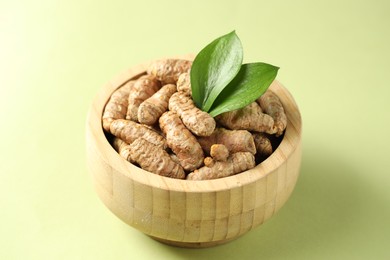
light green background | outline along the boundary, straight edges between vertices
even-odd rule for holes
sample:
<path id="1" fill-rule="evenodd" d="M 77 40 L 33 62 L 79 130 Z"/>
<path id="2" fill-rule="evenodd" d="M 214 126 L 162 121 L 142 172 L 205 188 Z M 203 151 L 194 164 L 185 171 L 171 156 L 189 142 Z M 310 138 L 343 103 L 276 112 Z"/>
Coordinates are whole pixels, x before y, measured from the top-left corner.
<path id="1" fill-rule="evenodd" d="M 390 127 L 390 1 L 243 1 L 91 1 L 8 1 L 0 0 L 0 144 L 0 259 L 244 259 L 390 259 L 390 143 L 389 139 Z M 160 244 L 123 223 L 107 210 L 95 194 L 85 164 L 85 121 L 88 108 L 95 94 L 106 82 L 123 70 L 144 61 L 170 55 L 196 53 L 211 40 L 235 29 L 243 42 L 245 62 L 262 61 L 281 66 L 278 78 L 292 93 L 300 107 L 303 119 L 303 157 L 301 175 L 292 197 L 275 217 L 236 241 L 210 249 L 192 250 L 176 248 Z"/>

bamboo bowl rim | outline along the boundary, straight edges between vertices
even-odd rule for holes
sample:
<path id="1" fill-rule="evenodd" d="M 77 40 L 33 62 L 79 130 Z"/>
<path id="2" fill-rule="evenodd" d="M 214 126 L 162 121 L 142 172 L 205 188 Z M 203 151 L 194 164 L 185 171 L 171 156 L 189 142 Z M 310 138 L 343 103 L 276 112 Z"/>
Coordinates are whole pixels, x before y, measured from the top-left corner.
<path id="1" fill-rule="evenodd" d="M 299 145 L 301 137 L 301 116 L 297 105 L 292 96 L 282 84 L 275 80 L 271 85 L 269 89 L 275 93 L 280 99 L 285 109 L 288 121 L 287 126 L 282 140 L 279 145 L 268 158 L 251 169 L 235 175 L 219 179 L 194 181 L 177 179 L 162 176 L 146 171 L 122 158 L 114 149 L 109 142 L 104 133 L 101 120 L 104 108 L 112 92 L 130 80 L 138 77 L 145 73 L 150 62 L 146 62 L 128 69 L 109 82 L 98 92 L 93 101 L 87 117 L 87 124 L 97 142 L 101 148 L 98 152 L 105 155 L 100 157 L 107 160 L 107 164 L 114 168 L 117 173 L 121 174 L 125 177 L 142 184 L 160 189 L 179 192 L 191 192 L 195 193 L 210 192 L 214 192 L 228 190 L 253 183 L 267 176 L 284 163 Z"/>

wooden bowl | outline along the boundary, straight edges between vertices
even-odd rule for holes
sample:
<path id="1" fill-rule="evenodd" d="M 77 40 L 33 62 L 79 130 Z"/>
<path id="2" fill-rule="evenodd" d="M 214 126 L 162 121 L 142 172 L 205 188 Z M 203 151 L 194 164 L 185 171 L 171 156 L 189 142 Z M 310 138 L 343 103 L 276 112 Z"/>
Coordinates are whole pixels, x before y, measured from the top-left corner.
<path id="1" fill-rule="evenodd" d="M 207 247 L 225 243 L 237 238 L 263 223 L 276 213 L 284 204 L 292 193 L 299 174 L 301 158 L 301 118 L 299 110 L 292 96 L 279 82 L 275 81 L 269 88 L 279 96 L 287 114 L 288 122 L 283 139 L 278 147 L 271 156 L 254 168 L 234 176 L 214 180 L 198 181 L 178 180 L 160 176 L 143 170 L 120 157 L 107 140 L 102 128 L 101 120 L 104 107 L 113 91 L 127 82 L 145 73 L 148 64 L 142 64 L 126 71 L 103 87 L 94 100 L 87 117 L 86 130 L 87 164 L 97 193 L 106 206 L 123 221 L 155 239 L 168 244 L 183 247 Z"/>

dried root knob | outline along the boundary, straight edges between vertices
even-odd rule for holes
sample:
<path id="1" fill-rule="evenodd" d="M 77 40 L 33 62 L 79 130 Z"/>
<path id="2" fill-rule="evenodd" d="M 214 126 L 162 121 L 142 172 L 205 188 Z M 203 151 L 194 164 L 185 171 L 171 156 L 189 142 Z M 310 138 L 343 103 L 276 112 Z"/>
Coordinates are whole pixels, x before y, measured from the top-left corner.
<path id="1" fill-rule="evenodd" d="M 181 92 L 177 92 L 170 97 L 169 104 L 169 110 L 176 112 L 180 117 L 186 127 L 193 133 L 198 136 L 207 136 L 211 135 L 215 128 L 216 124 L 215 119 L 207 113 L 197 108 L 194 103 L 191 97 Z"/>
<path id="2" fill-rule="evenodd" d="M 206 157 L 204 160 L 204 165 L 207 167 L 212 167 L 214 165 L 215 161 L 214 162 L 213 158 L 209 157 Z"/>
<path id="3" fill-rule="evenodd" d="M 128 108 L 126 116 L 126 119 L 132 120 L 136 122 L 138 121 L 138 109 L 142 102 L 149 98 L 160 89 L 160 84 L 157 79 L 153 76 L 149 75 L 145 75 L 137 79 L 132 88 L 129 94 L 128 103 Z"/>
<path id="4" fill-rule="evenodd" d="M 134 122 L 129 120 L 119 119 L 114 121 L 113 121 L 110 127 L 110 131 L 114 136 L 118 137 L 126 142 L 130 144 L 138 138 L 143 138 L 148 141 L 152 143 L 165 149 L 167 148 L 167 143 L 165 139 L 160 135 L 156 132 L 145 126 Z"/>
<path id="5" fill-rule="evenodd" d="M 109 132 L 111 123 L 116 119 L 125 119 L 128 107 L 128 97 L 131 89 L 135 81 L 130 81 L 112 93 L 110 98 L 104 109 L 102 118 L 103 128 L 106 132 Z"/>
<path id="6" fill-rule="evenodd" d="M 233 154 L 229 157 L 229 161 L 233 164 L 233 170 L 234 174 L 236 174 L 250 169 L 255 167 L 255 165 L 256 165 L 254 156 L 252 153 L 244 152 L 239 152 L 234 154 Z"/>
<path id="7" fill-rule="evenodd" d="M 271 142 L 267 135 L 263 133 L 252 133 L 256 147 L 257 155 L 267 157 L 272 154 L 273 150 Z"/>
<path id="8" fill-rule="evenodd" d="M 180 75 L 177 82 L 177 91 L 180 92 L 181 92 L 189 96 L 192 96 L 192 92 L 190 78 L 190 73 L 184 73 Z"/>
<path id="9" fill-rule="evenodd" d="M 166 59 L 164 60 L 157 60 L 153 62 L 152 63 L 149 67 L 147 71 L 148 74 L 153 75 L 159 80 L 166 83 L 166 84 L 171 83 L 176 83 L 180 75 L 181 74 L 190 70 L 192 63 L 192 61 L 177 59 Z"/>
<path id="10" fill-rule="evenodd" d="M 253 154 L 248 152 L 239 152 L 230 155 L 227 161 L 217 161 L 210 167 L 205 166 L 198 169 L 190 173 L 187 177 L 188 180 L 207 180 L 221 178 L 230 176 L 244 171 L 253 168 L 255 165 L 255 159 Z"/>
<path id="11" fill-rule="evenodd" d="M 168 108 L 168 102 L 170 98 L 176 91 L 176 85 L 172 84 L 167 84 L 160 89 L 154 94 L 149 98 L 144 101 L 139 107 L 138 112 L 138 121 L 143 124 L 152 125 L 156 123 L 158 119 Z"/>
<path id="12" fill-rule="evenodd" d="M 210 136 L 206 137 L 199 137 L 198 141 L 202 147 L 203 150 L 209 155 L 211 151 L 211 146 L 214 144 L 224 144 L 230 153 L 243 152 L 250 152 L 255 155 L 256 149 L 253 137 L 249 131 L 245 130 L 230 130 L 223 128 L 216 128 L 214 132 Z"/>
<path id="13" fill-rule="evenodd" d="M 216 117 L 217 121 L 222 125 L 230 129 L 236 129 L 234 130 L 242 129 L 249 130 L 247 131 L 265 132 L 269 134 L 273 134 L 276 133 L 276 129 L 274 127 L 274 122 L 273 118 L 269 115 L 263 113 L 259 105 L 255 101 L 244 108 L 229 112 L 221 114 Z"/>
<path id="14" fill-rule="evenodd" d="M 276 131 L 276 136 L 280 136 L 283 132 L 285 129 L 287 125 L 287 117 L 284 110 L 283 106 L 279 98 L 272 91 L 268 90 L 260 97 L 257 101 L 265 112 L 266 113 L 271 116 L 274 120 L 274 124 L 277 132 Z"/>
<path id="15" fill-rule="evenodd" d="M 160 127 L 166 137 L 167 143 L 171 149 L 177 156 L 181 164 L 185 170 L 192 171 L 199 167 L 202 164 L 204 157 L 203 151 L 196 139 L 188 129 L 184 125 L 177 114 L 171 111 L 167 111 L 161 116 L 159 120 Z"/>
<path id="16" fill-rule="evenodd" d="M 214 144 L 211 146 L 210 153 L 211 156 L 214 160 L 219 161 L 226 161 L 229 155 L 229 152 L 225 145 L 221 144 Z"/>
<path id="17" fill-rule="evenodd" d="M 141 168 L 148 171 L 162 176 L 181 179 L 185 179 L 185 174 L 183 168 L 178 164 L 174 162 L 166 151 L 142 138 L 139 138 L 129 145 L 129 157 L 131 162 L 139 164 Z"/>
<path id="18" fill-rule="evenodd" d="M 119 138 L 115 137 L 112 144 L 114 148 L 120 155 L 120 156 L 129 161 L 130 159 L 129 144 L 128 144 Z"/>

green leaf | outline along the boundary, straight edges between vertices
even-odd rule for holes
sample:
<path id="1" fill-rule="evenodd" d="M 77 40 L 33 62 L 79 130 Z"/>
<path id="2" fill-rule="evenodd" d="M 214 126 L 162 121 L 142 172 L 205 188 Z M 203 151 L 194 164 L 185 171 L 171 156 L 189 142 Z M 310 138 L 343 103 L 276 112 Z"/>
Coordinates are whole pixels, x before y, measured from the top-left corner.
<path id="1" fill-rule="evenodd" d="M 232 32 L 216 39 L 199 52 L 193 62 L 190 74 L 193 99 L 198 107 L 204 111 L 209 111 L 214 101 L 224 88 L 229 84 L 239 71 L 243 60 L 243 50 L 240 40 L 234 30 Z"/>
<path id="2" fill-rule="evenodd" d="M 238 74 L 223 90 L 215 101 L 209 113 L 210 115 L 214 117 L 222 113 L 239 109 L 253 102 L 265 92 L 276 77 L 279 68 L 269 64 L 263 63 L 252 63 L 248 64 L 243 64 Z"/>

